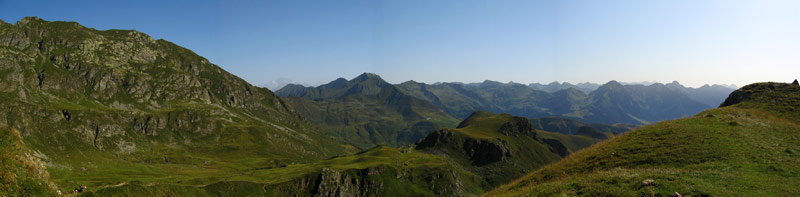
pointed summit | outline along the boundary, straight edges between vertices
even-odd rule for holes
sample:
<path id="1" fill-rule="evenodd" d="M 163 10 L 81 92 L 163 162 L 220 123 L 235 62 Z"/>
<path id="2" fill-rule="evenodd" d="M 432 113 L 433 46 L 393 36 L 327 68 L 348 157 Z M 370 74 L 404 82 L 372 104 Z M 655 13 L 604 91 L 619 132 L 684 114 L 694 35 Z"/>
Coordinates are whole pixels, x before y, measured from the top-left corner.
<path id="1" fill-rule="evenodd" d="M 800 82 L 799 84 L 797 79 L 795 79 L 792 84 L 792 85 L 796 86 L 800 86 Z"/>

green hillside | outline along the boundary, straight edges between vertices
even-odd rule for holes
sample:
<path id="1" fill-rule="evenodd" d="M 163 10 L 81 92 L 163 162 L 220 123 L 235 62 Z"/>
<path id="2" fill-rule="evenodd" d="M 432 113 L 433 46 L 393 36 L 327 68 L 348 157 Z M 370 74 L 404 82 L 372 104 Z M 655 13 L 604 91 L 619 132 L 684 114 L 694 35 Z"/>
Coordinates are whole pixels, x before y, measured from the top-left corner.
<path id="1" fill-rule="evenodd" d="M 568 135 L 533 130 L 528 119 L 504 114 L 497 115 L 483 111 L 478 111 L 462 122 L 457 128 L 437 130 L 416 144 L 416 149 L 425 152 L 450 158 L 461 167 L 483 177 L 489 184 L 496 186 L 512 180 L 549 163 L 554 162 L 572 152 L 588 146 L 596 142 L 592 137 Z"/>
<path id="2" fill-rule="evenodd" d="M 323 86 L 302 88 L 296 85 L 288 86 L 277 91 L 287 102 L 319 130 L 337 139 L 341 142 L 353 145 L 363 149 L 369 148 L 379 144 L 394 146 L 399 146 L 411 144 L 422 138 L 435 129 L 455 126 L 459 121 L 430 103 L 407 95 L 375 74 L 365 73 L 348 81 L 341 78 Z"/>
<path id="3" fill-rule="evenodd" d="M 170 196 L 175 195 L 210 196 L 340 196 L 459 196 L 481 194 L 488 185 L 479 177 L 469 172 L 457 169 L 449 160 L 440 157 L 426 154 L 407 148 L 400 149 L 384 146 L 378 146 L 367 151 L 349 156 L 338 157 L 307 164 L 297 164 L 268 169 L 254 169 L 236 172 L 225 177 L 225 181 L 211 184 L 202 184 L 178 183 L 162 185 L 152 185 L 140 182 L 132 182 L 104 188 L 86 194 L 90 196 L 125 195 L 137 196 L 144 195 Z"/>
<path id="4" fill-rule="evenodd" d="M 800 169 L 796 166 L 800 161 L 800 131 L 800 114 L 797 110 L 800 105 L 800 86 L 781 83 L 758 83 L 746 86 L 732 93 L 720 108 L 708 110 L 691 117 L 663 122 L 643 127 L 580 151 L 558 162 L 545 167 L 492 191 L 487 195 L 504 195 L 545 196 L 557 195 L 604 196 L 629 196 L 672 195 L 675 191 L 685 196 L 702 196 L 706 195 L 723 196 L 800 196 Z"/>
<path id="5" fill-rule="evenodd" d="M 56 194 L 56 186 L 49 179 L 49 174 L 41 160 L 34 156 L 36 152 L 32 150 L 23 142 L 22 137 L 18 131 L 13 129 L 0 128 L 0 196 L 48 196 Z"/>
<path id="6" fill-rule="evenodd" d="M 0 118 L 0 126 L 18 130 L 26 145 L 37 152 L 36 157 L 44 162 L 58 188 L 70 190 L 83 183 L 91 189 L 101 188 L 133 181 L 154 185 L 175 183 L 206 184 L 220 181 L 231 173 L 254 168 L 270 168 L 293 163 L 305 163 L 345 154 L 354 147 L 342 145 L 307 125 L 293 109 L 267 89 L 255 87 L 225 71 L 189 50 L 164 40 L 156 40 L 140 32 L 128 30 L 114 30 L 100 31 L 82 26 L 74 22 L 51 22 L 33 17 L 27 17 L 14 24 L 0 22 Z"/>

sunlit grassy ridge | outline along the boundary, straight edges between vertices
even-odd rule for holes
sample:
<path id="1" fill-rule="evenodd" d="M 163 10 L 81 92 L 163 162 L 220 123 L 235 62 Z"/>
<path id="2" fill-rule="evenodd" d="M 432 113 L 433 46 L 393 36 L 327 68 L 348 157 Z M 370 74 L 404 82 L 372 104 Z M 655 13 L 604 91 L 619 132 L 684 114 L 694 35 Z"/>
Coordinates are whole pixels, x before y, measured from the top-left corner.
<path id="1" fill-rule="evenodd" d="M 558 162 L 545 167 L 492 191 L 487 195 L 589 195 L 635 196 L 644 195 L 670 195 L 676 192 L 685 195 L 758 196 L 791 196 L 800 194 L 800 168 L 796 168 L 800 160 L 800 123 L 800 114 L 797 110 L 800 97 L 800 87 L 777 83 L 761 83 L 747 86 L 731 94 L 725 107 L 705 111 L 692 117 L 663 122 L 641 128 L 578 152 Z M 653 184 L 642 184 L 646 180 L 652 180 Z"/>

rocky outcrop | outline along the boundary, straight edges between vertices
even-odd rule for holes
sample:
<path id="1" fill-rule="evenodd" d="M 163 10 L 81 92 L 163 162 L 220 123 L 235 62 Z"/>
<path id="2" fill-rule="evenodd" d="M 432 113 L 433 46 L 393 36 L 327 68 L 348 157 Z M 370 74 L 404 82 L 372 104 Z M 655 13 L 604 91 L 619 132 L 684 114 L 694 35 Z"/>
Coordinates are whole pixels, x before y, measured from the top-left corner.
<path id="1" fill-rule="evenodd" d="M 532 126 L 530 122 L 527 118 L 519 117 L 512 117 L 509 121 L 503 124 L 498 131 L 504 135 L 509 136 L 514 136 L 516 137 L 520 135 L 525 135 L 532 136 L 535 140 L 535 132 L 533 132 Z"/>
<path id="2" fill-rule="evenodd" d="M 796 86 L 800 86 L 800 84 L 796 78 L 792 83 L 792 85 Z"/>
<path id="3" fill-rule="evenodd" d="M 418 149 L 422 149 L 432 147 L 434 147 L 441 144 L 447 144 L 453 141 L 454 141 L 453 132 L 450 131 L 446 129 L 441 129 L 433 132 L 421 140 L 416 144 L 416 148 Z"/>
<path id="4" fill-rule="evenodd" d="M 158 150 L 205 147 L 207 151 L 235 151 L 247 148 L 255 150 L 271 150 L 289 160 L 311 160 L 322 159 L 343 152 L 335 141 L 314 131 L 283 101 L 267 89 L 255 87 L 187 49 L 164 40 L 156 40 L 145 34 L 131 30 L 112 30 L 102 31 L 84 27 L 74 22 L 52 22 L 33 17 L 27 17 L 14 24 L 0 23 L 0 98 L 0 125 L 21 130 L 28 141 L 39 146 L 43 154 L 54 155 L 67 151 L 78 152 L 73 149 L 98 150 L 117 156 L 124 154 L 152 154 L 159 157 Z M 218 145 L 225 141 L 238 140 L 239 135 L 246 135 L 247 147 L 224 148 Z"/>
<path id="5" fill-rule="evenodd" d="M 478 166 L 483 166 L 492 163 L 504 160 L 506 158 L 512 156 L 512 152 L 508 146 L 507 142 L 499 138 L 497 140 L 501 143 L 498 143 L 485 139 L 480 140 L 471 138 L 467 138 L 463 146 L 463 150 L 473 163 L 473 165 Z"/>
<path id="6" fill-rule="evenodd" d="M 442 129 L 433 132 L 421 140 L 416 145 L 416 149 L 423 149 L 435 147 L 456 149 L 472 161 L 472 164 L 478 166 L 482 166 L 503 160 L 508 157 L 512 157 L 512 152 L 507 142 L 501 138 L 491 140 L 489 139 L 477 139 L 464 136 L 456 133 L 447 129 Z"/>
<path id="7" fill-rule="evenodd" d="M 370 180 L 369 176 L 377 175 L 385 171 L 385 167 L 378 167 L 359 170 L 355 170 L 355 174 L 350 174 L 327 168 L 323 168 L 317 179 L 318 183 L 311 191 L 315 196 L 373 196 L 383 194 L 384 190 L 384 186 L 382 181 Z"/>
<path id="8" fill-rule="evenodd" d="M 570 154 L 570 152 L 566 146 L 561 142 L 559 140 L 551 139 L 542 139 L 542 141 L 550 147 L 552 152 L 557 153 L 559 156 L 564 157 L 565 157 Z"/>
<path id="9" fill-rule="evenodd" d="M 387 189 L 400 189 L 410 186 L 406 185 L 393 183 L 387 183 L 385 178 L 379 177 L 387 177 L 396 181 L 409 183 L 424 187 L 419 189 L 429 190 L 438 196 L 465 196 L 464 187 L 457 174 L 453 169 L 437 171 L 433 171 L 425 173 L 415 173 L 413 168 L 408 171 L 380 165 L 363 169 L 337 170 L 336 169 L 324 168 L 318 173 L 313 173 L 290 182 L 274 186 L 281 190 L 287 195 L 305 195 L 330 197 L 337 196 L 347 197 L 352 196 L 388 196 Z M 415 195 L 415 191 L 407 191 L 406 195 Z M 399 187 L 397 188 L 386 188 L 388 187 Z"/>

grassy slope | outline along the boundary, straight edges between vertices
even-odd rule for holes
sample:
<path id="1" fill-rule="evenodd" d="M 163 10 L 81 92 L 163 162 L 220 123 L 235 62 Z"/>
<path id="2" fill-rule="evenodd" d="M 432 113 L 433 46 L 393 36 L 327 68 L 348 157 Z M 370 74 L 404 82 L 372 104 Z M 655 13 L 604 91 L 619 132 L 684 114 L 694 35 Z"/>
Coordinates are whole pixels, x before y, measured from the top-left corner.
<path id="1" fill-rule="evenodd" d="M 49 179 L 49 175 L 43 163 L 33 156 L 34 152 L 23 142 L 20 133 L 16 130 L 12 129 L 0 128 L 0 196 L 43 196 L 55 194 L 55 185 Z"/>
<path id="2" fill-rule="evenodd" d="M 254 168 L 272 168 L 287 164 L 317 161 L 331 156 L 344 154 L 349 146 L 343 146 L 321 133 L 313 130 L 276 96 L 268 90 L 254 87 L 243 80 L 225 71 L 189 50 L 164 40 L 154 40 L 139 32 L 127 30 L 100 31 L 84 27 L 74 22 L 50 22 L 35 18 L 26 18 L 15 25 L 0 24 L 0 39 L 13 39 L 0 44 L 0 120 L 0 125 L 18 129 L 29 147 L 41 153 L 37 155 L 47 166 L 53 180 L 61 190 L 67 190 L 86 183 L 90 190 L 134 182 L 150 185 L 173 184 L 203 185 L 221 181 L 234 174 Z M 69 119 L 63 114 L 65 110 L 70 113 Z M 153 53 L 155 59 L 147 59 Z"/>
<path id="3" fill-rule="evenodd" d="M 596 139 L 589 136 L 577 135 L 571 135 L 554 132 L 544 131 L 540 130 L 536 130 L 536 134 L 537 138 L 544 139 L 551 139 L 559 141 L 563 144 L 568 148 L 570 152 L 577 152 L 577 151 L 591 146 L 592 145 L 601 141 L 600 139 Z"/>
<path id="4" fill-rule="evenodd" d="M 203 196 L 212 195 L 273 195 L 277 196 L 290 195 L 312 195 L 309 188 L 299 188 L 300 183 L 309 178 L 313 179 L 326 169 L 338 171 L 356 176 L 358 172 L 352 170 L 372 169 L 380 169 L 377 173 L 360 177 L 362 182 L 373 181 L 382 182 L 384 193 L 376 195 L 389 196 L 395 195 L 434 196 L 441 193 L 430 188 L 440 188 L 444 185 L 459 183 L 464 192 L 474 194 L 483 193 L 483 188 L 487 187 L 485 182 L 472 173 L 457 169 L 449 160 L 436 156 L 422 153 L 408 149 L 400 149 L 384 146 L 379 146 L 355 155 L 339 157 L 308 164 L 296 164 L 278 168 L 268 169 L 255 169 L 229 174 L 224 182 L 215 184 L 179 183 L 154 186 L 139 182 L 128 183 L 114 187 L 104 188 L 94 193 L 100 196 L 111 194 L 120 195 L 137 195 L 149 193 L 159 195 L 198 195 Z M 449 177 L 452 174 L 456 176 Z"/>
<path id="5" fill-rule="evenodd" d="M 624 135 L 601 143 L 572 155 L 559 162 L 549 165 L 511 183 L 494 190 L 488 195 L 600 195 L 627 196 L 659 194 L 668 195 L 677 192 L 686 195 L 755 196 L 788 196 L 800 194 L 800 175 L 797 165 L 800 161 L 800 143 L 796 140 L 800 138 L 800 114 L 796 110 L 800 105 L 800 87 L 790 87 L 786 84 L 765 84 L 761 83 L 742 88 L 754 94 L 743 102 L 730 106 L 705 111 L 693 117 L 663 122 L 641 128 Z M 655 185 L 643 185 L 642 180 L 653 179 Z"/>

